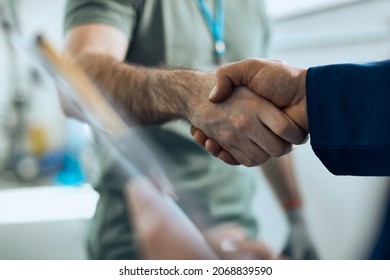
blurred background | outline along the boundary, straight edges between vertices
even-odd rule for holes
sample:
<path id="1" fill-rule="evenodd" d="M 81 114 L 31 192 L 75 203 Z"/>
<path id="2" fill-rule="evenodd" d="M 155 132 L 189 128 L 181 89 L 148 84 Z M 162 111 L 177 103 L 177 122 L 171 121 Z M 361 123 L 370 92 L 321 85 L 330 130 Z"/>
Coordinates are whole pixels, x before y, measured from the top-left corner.
<path id="1" fill-rule="evenodd" d="M 0 259 L 85 259 L 84 240 L 89 221 L 93 215 L 98 196 L 86 182 L 80 159 L 88 156 L 88 137 L 82 124 L 67 119 L 62 115 L 53 83 L 33 61 L 11 47 L 4 32 L 0 31 L 0 154 Z M 303 67 L 342 62 L 360 62 L 390 59 L 390 0 L 295 0 L 266 0 L 270 21 L 271 37 L 268 57 L 282 59 L 290 64 Z M 385 178 L 334 176 L 328 172 L 314 155 L 309 144 L 295 148 L 294 155 L 295 165 L 304 199 L 307 222 L 322 259 L 359 259 L 367 257 L 380 222 L 382 208 L 388 191 L 389 179 Z M 65 0 L 0 0 L 0 7 L 3 13 L 10 13 L 3 8 L 11 2 L 24 38 L 31 39 L 38 32 L 44 34 L 60 49 L 63 40 L 62 21 Z M 254 206 L 262 223 L 261 238 L 276 252 L 280 251 L 287 234 L 286 222 L 272 192 L 266 187 L 267 182 L 259 175 L 259 189 Z"/>

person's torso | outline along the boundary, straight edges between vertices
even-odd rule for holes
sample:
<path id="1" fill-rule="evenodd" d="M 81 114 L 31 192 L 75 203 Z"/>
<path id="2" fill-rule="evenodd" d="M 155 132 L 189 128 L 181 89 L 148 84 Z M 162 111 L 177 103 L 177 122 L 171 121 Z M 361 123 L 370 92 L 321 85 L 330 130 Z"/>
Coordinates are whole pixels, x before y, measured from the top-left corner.
<path id="1" fill-rule="evenodd" d="M 130 62 L 150 66 L 160 66 L 193 68 L 204 70 L 209 70 L 216 67 L 214 53 L 214 43 L 212 35 L 199 7 L 197 0 L 172 0 L 168 1 L 154 0 L 144 1 L 144 5 L 132 38 L 126 60 Z M 225 0 L 223 9 L 225 21 L 224 28 L 224 38 L 226 45 L 226 62 L 232 62 L 250 57 L 263 57 L 266 53 L 268 34 L 268 23 L 263 2 L 259 0 L 246 0 L 242 1 L 232 0 Z"/>

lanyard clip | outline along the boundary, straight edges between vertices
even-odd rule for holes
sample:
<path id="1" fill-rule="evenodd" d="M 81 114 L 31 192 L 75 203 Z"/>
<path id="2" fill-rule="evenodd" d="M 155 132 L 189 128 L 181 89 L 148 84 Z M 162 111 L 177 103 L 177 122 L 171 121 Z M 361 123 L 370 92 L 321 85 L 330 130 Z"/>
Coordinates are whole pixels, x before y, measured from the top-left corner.
<path id="1" fill-rule="evenodd" d="M 215 43 L 215 49 L 216 63 L 217 61 L 218 65 L 222 65 L 224 62 L 224 58 L 226 50 L 226 46 L 224 41 L 222 40 L 217 40 Z"/>

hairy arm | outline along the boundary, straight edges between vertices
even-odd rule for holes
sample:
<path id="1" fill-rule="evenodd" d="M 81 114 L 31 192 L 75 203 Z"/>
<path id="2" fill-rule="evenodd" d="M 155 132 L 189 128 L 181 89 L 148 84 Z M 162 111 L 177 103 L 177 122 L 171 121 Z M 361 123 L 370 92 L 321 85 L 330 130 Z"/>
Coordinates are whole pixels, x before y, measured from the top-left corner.
<path id="1" fill-rule="evenodd" d="M 66 37 L 66 49 L 81 65 L 87 73 L 107 95 L 108 99 L 141 123 L 146 124 L 159 123 L 173 119 L 180 118 L 190 119 L 192 115 L 196 113 L 196 108 L 200 107 L 202 102 L 207 102 L 207 94 L 211 91 L 214 80 L 214 74 L 188 70 L 172 70 L 156 68 L 149 68 L 124 62 L 128 46 L 128 39 L 122 32 L 113 27 L 101 24 L 89 24 L 79 26 L 69 31 Z"/>

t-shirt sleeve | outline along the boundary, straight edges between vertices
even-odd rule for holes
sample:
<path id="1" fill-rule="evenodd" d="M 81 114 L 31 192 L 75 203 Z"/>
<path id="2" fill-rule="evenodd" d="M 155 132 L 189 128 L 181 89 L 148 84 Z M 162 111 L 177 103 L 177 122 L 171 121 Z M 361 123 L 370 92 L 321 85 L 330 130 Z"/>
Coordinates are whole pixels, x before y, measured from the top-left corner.
<path id="1" fill-rule="evenodd" d="M 117 28 L 123 32 L 130 38 L 137 20 L 137 14 L 141 7 L 143 1 L 137 0 L 67 0 L 66 5 L 64 23 L 64 30 L 65 32 L 76 26 L 91 23 L 98 23 L 107 24 Z"/>

